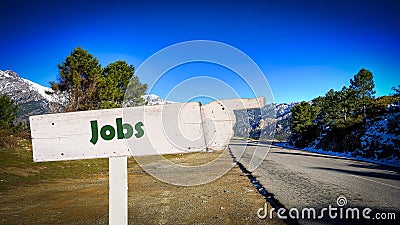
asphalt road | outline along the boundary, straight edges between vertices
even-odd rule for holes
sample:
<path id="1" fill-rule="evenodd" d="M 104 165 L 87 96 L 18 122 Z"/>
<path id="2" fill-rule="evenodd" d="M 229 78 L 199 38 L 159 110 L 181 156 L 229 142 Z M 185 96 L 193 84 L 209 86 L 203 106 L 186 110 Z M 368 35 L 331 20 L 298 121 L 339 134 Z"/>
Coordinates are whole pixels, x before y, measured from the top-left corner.
<path id="1" fill-rule="evenodd" d="M 250 174 L 269 192 L 273 194 L 274 198 L 282 204 L 286 211 L 296 207 L 300 212 L 304 208 L 315 208 L 318 216 L 322 208 L 337 207 L 337 219 L 332 219 L 325 210 L 323 219 L 298 219 L 299 224 L 380 224 L 384 223 L 391 224 L 400 224 L 400 168 L 386 166 L 331 156 L 318 154 L 275 146 L 254 142 L 248 142 L 237 140 L 231 140 L 230 147 L 232 153 L 245 168 L 249 168 L 249 163 L 254 156 L 253 162 L 262 161 L 259 167 Z M 340 208 L 346 209 L 358 207 L 360 211 L 360 219 L 351 219 L 350 211 L 347 220 L 340 219 Z M 368 215 L 370 219 L 362 220 L 362 210 L 367 207 L 373 210 Z M 344 196 L 348 202 L 343 206 L 338 206 L 337 200 L 339 196 Z M 377 217 L 389 217 L 391 212 L 396 213 L 396 219 L 386 220 Z M 267 157 L 263 160 L 263 154 L 269 150 Z M 244 155 L 240 158 L 243 148 L 245 148 Z M 347 218 L 344 212 L 342 218 Z M 296 211 L 292 209 L 292 216 Z"/>

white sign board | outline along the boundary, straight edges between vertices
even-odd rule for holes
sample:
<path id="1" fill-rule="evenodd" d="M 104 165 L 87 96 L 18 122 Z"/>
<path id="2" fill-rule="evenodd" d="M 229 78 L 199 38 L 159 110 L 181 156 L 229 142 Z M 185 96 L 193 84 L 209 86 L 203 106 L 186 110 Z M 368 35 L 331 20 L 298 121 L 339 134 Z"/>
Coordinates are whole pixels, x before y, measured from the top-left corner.
<path id="1" fill-rule="evenodd" d="M 173 145 L 165 134 L 165 129 L 178 123 L 180 128 L 187 135 L 193 135 L 196 131 L 200 132 L 201 122 L 199 103 L 189 103 L 185 104 L 177 104 L 111 109 L 91 111 L 87 111 L 44 115 L 30 117 L 33 148 L 33 157 L 35 162 L 46 161 L 52 161 L 97 158 L 103 158 L 134 155 L 134 156 L 158 154 L 176 153 L 180 153 L 184 152 L 179 146 Z M 184 144 L 191 146 L 193 151 L 198 151 L 204 148 L 204 137 L 196 134 L 199 138 Z M 127 141 L 135 147 L 131 152 L 128 148 Z M 175 117 L 176 117 L 180 110 L 181 118 L 178 122 Z"/>
<path id="2" fill-rule="evenodd" d="M 198 102 L 122 108 L 42 115 L 30 117 L 30 121 L 33 149 L 34 162 L 117 157 L 184 153 L 188 152 L 224 149 L 232 136 L 235 117 L 233 110 L 240 109 L 264 107 L 265 99 L 261 97 L 256 99 L 239 99 L 215 101 L 202 106 Z"/>

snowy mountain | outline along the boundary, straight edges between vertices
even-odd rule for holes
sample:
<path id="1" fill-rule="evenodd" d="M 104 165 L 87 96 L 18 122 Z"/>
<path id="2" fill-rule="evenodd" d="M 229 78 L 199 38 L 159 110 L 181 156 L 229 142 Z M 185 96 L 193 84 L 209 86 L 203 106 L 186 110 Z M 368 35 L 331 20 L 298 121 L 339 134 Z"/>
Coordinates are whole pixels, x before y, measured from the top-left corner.
<path id="1" fill-rule="evenodd" d="M 285 141 L 289 137 L 290 133 L 290 119 L 291 114 L 290 109 L 298 103 L 285 103 L 277 104 L 273 104 L 267 104 L 264 108 L 260 109 L 256 109 L 242 110 L 235 111 L 237 121 L 234 127 L 235 136 L 240 137 L 247 137 L 265 140 L 272 140 L 270 139 Z"/>
<path id="2" fill-rule="evenodd" d="M 8 70 L 4 71 L 0 70 L 0 95 L 5 94 L 12 98 L 19 106 L 18 120 L 26 120 L 30 115 L 34 115 L 48 113 L 50 112 L 50 106 L 53 98 L 44 92 L 51 90 L 45 87 L 26 79 L 22 78 L 16 73 L 14 71 Z"/>
<path id="3" fill-rule="evenodd" d="M 152 105 L 169 104 L 174 103 L 176 102 L 168 101 L 167 101 L 163 99 L 159 96 L 154 94 L 151 94 L 147 95 L 143 95 L 142 97 L 144 98 L 147 105 Z"/>
<path id="4" fill-rule="evenodd" d="M 158 96 L 154 94 L 149 94 L 151 95 L 147 95 L 141 96 L 144 98 L 147 105 L 154 105 L 165 104 L 166 102 L 165 100 Z"/>
<path id="5" fill-rule="evenodd" d="M 275 139 L 283 141 L 286 141 L 288 137 L 289 137 L 291 133 L 290 130 L 290 126 L 291 108 L 299 103 L 282 103 L 280 104 L 275 104 L 276 114 L 276 121 Z"/>
<path id="6" fill-rule="evenodd" d="M 46 95 L 46 91 L 51 91 L 51 89 L 38 84 L 27 79 L 25 79 L 21 77 L 15 72 L 11 70 L 8 70 L 4 71 L 0 70 L 0 91 L 3 95 L 4 94 L 15 92 L 17 88 L 22 88 L 21 92 L 30 91 L 32 91 L 38 94 L 39 94 L 39 99 L 43 98 L 49 101 L 53 101 L 53 97 L 47 94 Z"/>

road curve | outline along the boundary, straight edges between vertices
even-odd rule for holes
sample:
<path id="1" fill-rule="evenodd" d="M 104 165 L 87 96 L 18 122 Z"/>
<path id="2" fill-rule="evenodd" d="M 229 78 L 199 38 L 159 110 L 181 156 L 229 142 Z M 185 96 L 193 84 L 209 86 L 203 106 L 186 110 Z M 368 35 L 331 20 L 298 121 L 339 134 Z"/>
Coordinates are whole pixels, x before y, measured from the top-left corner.
<path id="1" fill-rule="evenodd" d="M 357 161 L 338 157 L 285 148 L 256 142 L 248 142 L 241 140 L 231 140 L 230 149 L 240 163 L 247 168 L 252 157 L 262 157 L 261 152 L 269 151 L 267 156 L 252 174 L 265 188 L 269 192 L 273 194 L 277 200 L 284 205 L 287 210 L 295 208 L 301 212 L 302 208 L 312 207 L 318 210 L 329 206 L 346 209 L 356 207 L 360 209 L 360 219 L 351 219 L 332 219 L 326 212 L 323 219 L 299 219 L 299 224 L 399 224 L 400 218 L 400 168 L 385 166 L 377 164 Z M 386 220 L 375 218 L 385 213 L 395 212 L 396 219 Z M 373 211 L 368 214 L 371 218 L 363 221 L 362 210 L 368 207 Z M 339 207 L 336 202 L 339 196 L 345 197 L 347 201 L 346 205 Z M 240 159 L 240 153 L 245 146 L 245 152 Z M 394 215 L 384 214 L 388 217 Z M 344 213 L 342 218 L 346 218 Z"/>

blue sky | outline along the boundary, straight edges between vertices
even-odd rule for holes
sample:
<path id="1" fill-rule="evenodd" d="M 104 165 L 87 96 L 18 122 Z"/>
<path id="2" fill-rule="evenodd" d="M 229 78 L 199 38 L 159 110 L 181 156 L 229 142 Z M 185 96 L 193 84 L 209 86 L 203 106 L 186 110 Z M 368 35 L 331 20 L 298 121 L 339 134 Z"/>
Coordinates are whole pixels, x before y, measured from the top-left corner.
<path id="1" fill-rule="evenodd" d="M 46 86 L 57 77 L 57 66 L 76 46 L 81 46 L 98 58 L 103 66 L 117 60 L 124 60 L 137 67 L 147 58 L 159 50 L 176 43 L 191 40 L 213 40 L 229 44 L 241 50 L 254 60 L 264 73 L 271 87 L 276 102 L 285 102 L 309 100 L 323 94 L 332 88 L 337 89 L 349 84 L 349 79 L 363 67 L 373 71 L 378 96 L 391 93 L 390 87 L 400 85 L 400 13 L 400 5 L 397 1 L 345 0 L 328 1 L 324 0 L 294 1 L 283 0 L 269 1 L 162 1 L 77 1 L 51 0 L 41 1 L 1 0 L 0 70 L 12 69 L 25 78 Z M 194 66 L 192 70 L 185 68 L 181 70 L 194 76 L 203 75 L 212 76 L 222 71 L 208 69 L 202 74 L 198 74 L 198 67 Z M 171 87 L 167 85 L 159 85 L 158 89 L 153 92 L 164 97 Z M 141 81 L 147 83 L 149 78 L 140 76 Z M 182 92 L 190 92 L 190 88 L 182 88 Z"/>

